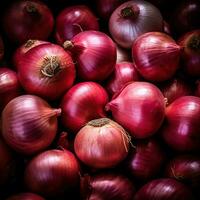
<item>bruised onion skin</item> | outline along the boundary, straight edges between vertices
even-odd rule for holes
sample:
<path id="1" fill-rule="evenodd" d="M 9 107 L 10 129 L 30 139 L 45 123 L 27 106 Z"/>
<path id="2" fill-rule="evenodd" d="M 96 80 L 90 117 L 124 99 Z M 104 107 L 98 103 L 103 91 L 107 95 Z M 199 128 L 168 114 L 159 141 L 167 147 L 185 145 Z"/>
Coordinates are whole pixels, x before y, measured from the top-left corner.
<path id="1" fill-rule="evenodd" d="M 73 84 L 76 76 L 74 64 L 70 54 L 61 47 L 57 45 L 49 43 L 45 43 L 47 44 L 42 44 L 33 48 L 26 53 L 21 59 L 19 64 L 17 68 L 18 68 L 18 74 L 19 80 L 21 84 L 27 93 L 37 95 L 41 97 L 49 100 L 53 100 L 57 99 L 63 95 Z"/>
<path id="2" fill-rule="evenodd" d="M 44 198 L 36 194 L 32 193 L 18 193 L 20 194 L 16 194 L 7 198 L 6 200 L 46 200 Z"/>
<path id="3" fill-rule="evenodd" d="M 30 1 L 24 0 L 17 1 L 12 3 L 8 9 L 7 9 L 3 18 L 3 29 L 10 40 L 18 44 L 22 44 L 28 40 L 29 39 L 31 39 L 46 40 L 49 36 L 53 29 L 54 23 L 53 15 L 52 14 L 49 8 L 42 2 L 38 0 L 28 0 Z"/>
<path id="4" fill-rule="evenodd" d="M 62 114 L 61 116 L 62 124 L 73 133 L 77 133 L 83 126 L 91 120 L 94 119 L 103 117 L 107 116 L 104 110 L 105 105 L 108 103 L 108 96 L 105 90 L 100 84 L 93 82 L 83 82 L 75 85 L 66 93 L 62 99 L 61 104 Z"/>
<path id="5" fill-rule="evenodd" d="M 160 127 L 164 119 L 165 113 L 165 101 L 164 97 L 159 89 L 154 85 L 150 83 L 146 82 L 133 82 L 124 87 L 121 92 L 112 99 L 106 106 L 106 110 L 110 110 L 115 121 L 124 127 L 133 137 L 138 138 L 146 138 L 154 134 Z"/>
<path id="6" fill-rule="evenodd" d="M 195 77 L 200 77 L 200 29 L 186 33 L 179 39 L 178 43 L 183 49 L 181 56 L 182 66 L 183 64 L 184 69 L 188 75 Z"/>
<path id="7" fill-rule="evenodd" d="M 109 30 L 112 37 L 116 42 L 116 43 L 125 48 L 131 48 L 132 46 L 133 41 L 139 36 L 147 32 L 154 31 L 162 31 L 163 21 L 162 16 L 160 12 L 155 6 L 150 3 L 146 1 L 140 0 L 135 0 L 133 1 L 129 1 L 122 4 L 113 12 L 110 18 L 109 23 Z"/>
<path id="8" fill-rule="evenodd" d="M 74 141 L 74 149 L 77 156 L 82 162 L 89 166 L 93 168 L 100 169 L 112 167 L 116 166 L 119 163 L 127 156 L 129 148 L 129 143 L 130 139 L 124 129 L 120 125 L 113 121 L 107 118 L 98 118 L 100 119 L 93 120 L 88 123 L 82 128 L 80 130 L 77 134 Z"/>
<path id="9" fill-rule="evenodd" d="M 84 31 L 74 36 L 71 41 L 66 41 L 63 46 L 67 50 L 71 51 L 74 56 L 75 61 L 77 61 L 77 69 L 78 77 L 86 81 L 102 81 L 106 79 L 112 72 L 114 68 L 116 61 L 116 46 L 115 44 L 110 37 L 105 34 L 105 33 L 97 31 Z"/>
<path id="10" fill-rule="evenodd" d="M 200 130 L 199 122 L 200 120 L 200 99 L 199 97 L 191 96 L 185 96 L 177 99 L 169 105 L 166 109 L 166 119 L 162 129 L 162 135 L 165 141 L 169 146 L 175 150 L 183 152 L 194 151 L 199 150 L 200 148 L 200 134 L 199 136 Z"/>
<path id="11" fill-rule="evenodd" d="M 74 154 L 67 150 L 49 150 L 43 152 L 32 159 L 27 166 L 25 170 L 24 178 L 24 182 L 29 191 L 40 194 L 44 196 L 52 197 L 56 197 L 57 195 L 61 195 L 65 192 L 79 185 L 79 177 L 80 169 L 78 161 L 74 155 Z"/>
<path id="12" fill-rule="evenodd" d="M 165 178 L 167 179 L 162 178 L 164 179 L 156 179 L 149 182 L 142 186 L 136 194 L 133 199 L 136 200 L 181 200 L 194 200 L 193 196 L 191 192 L 186 186 L 179 182 L 173 179 Z"/>
<path id="13" fill-rule="evenodd" d="M 179 66 L 179 62 L 181 50 L 181 47 L 178 45 L 176 43 L 170 36 L 164 33 L 158 32 L 150 32 L 142 35 L 137 38 L 134 42 L 132 46 L 132 56 L 135 62 L 136 66 L 136 67 L 139 72 L 146 80 L 151 81 L 158 82 L 167 80 L 171 78 L 175 73 Z"/>
<path id="14" fill-rule="evenodd" d="M 108 200 L 106 199 L 113 200 L 132 200 L 135 193 L 135 189 L 133 183 L 126 177 L 122 175 L 110 173 L 99 173 L 99 174 L 92 176 L 90 176 L 88 181 L 86 187 L 87 194 L 86 195 L 88 200 Z"/>
<path id="15" fill-rule="evenodd" d="M 70 6 L 61 11 L 56 20 L 56 30 L 55 34 L 56 38 L 58 44 L 62 45 L 66 40 L 70 40 L 77 34 L 84 31 L 89 30 L 99 30 L 99 26 L 97 18 L 87 6 L 83 5 L 76 5 L 74 6 Z"/>
<path id="16" fill-rule="evenodd" d="M 55 109 L 51 108 L 49 104 L 45 101 L 39 97 L 32 95 L 22 95 L 15 98 L 8 103 L 4 109 L 2 115 L 2 134 L 7 144 L 15 150 L 23 154 L 31 155 L 48 147 L 51 143 L 55 137 L 57 130 L 57 116 L 60 115 L 61 109 Z"/>

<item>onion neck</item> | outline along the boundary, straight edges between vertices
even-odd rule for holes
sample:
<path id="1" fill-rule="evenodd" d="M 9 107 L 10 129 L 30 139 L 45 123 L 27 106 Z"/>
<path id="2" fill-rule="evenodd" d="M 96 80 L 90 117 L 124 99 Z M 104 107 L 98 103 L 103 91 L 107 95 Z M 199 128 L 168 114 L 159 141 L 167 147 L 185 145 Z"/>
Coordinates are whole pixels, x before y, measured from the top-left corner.
<path id="1" fill-rule="evenodd" d="M 55 75 L 61 71 L 61 69 L 59 61 L 57 57 L 55 56 L 52 56 L 48 57 L 44 58 L 44 59 L 41 70 L 42 75 L 43 75 L 50 78 L 54 77 Z"/>
<path id="2" fill-rule="evenodd" d="M 67 40 L 63 43 L 63 48 L 67 50 L 71 49 L 75 46 L 74 45 L 71 41 Z"/>
<path id="3" fill-rule="evenodd" d="M 122 18 L 131 19 L 136 19 L 138 16 L 140 12 L 139 7 L 136 5 L 131 5 L 133 6 L 128 6 L 122 9 L 120 14 Z"/>
<path id="4" fill-rule="evenodd" d="M 106 118 L 102 118 L 98 119 L 92 120 L 90 122 L 89 121 L 87 125 L 89 125 L 95 127 L 101 127 L 105 125 L 110 123 L 110 119 Z"/>
<path id="5" fill-rule="evenodd" d="M 28 1 L 26 5 L 25 4 L 25 9 L 24 7 L 25 12 L 34 17 L 40 17 L 40 13 L 37 7 L 34 3 Z"/>
<path id="6" fill-rule="evenodd" d="M 194 35 L 194 36 L 190 38 L 188 43 L 188 47 L 193 50 L 196 51 L 200 52 L 200 35 Z"/>
<path id="7" fill-rule="evenodd" d="M 54 112 L 56 116 L 60 116 L 62 111 L 61 108 L 57 108 L 59 109 L 54 109 Z"/>

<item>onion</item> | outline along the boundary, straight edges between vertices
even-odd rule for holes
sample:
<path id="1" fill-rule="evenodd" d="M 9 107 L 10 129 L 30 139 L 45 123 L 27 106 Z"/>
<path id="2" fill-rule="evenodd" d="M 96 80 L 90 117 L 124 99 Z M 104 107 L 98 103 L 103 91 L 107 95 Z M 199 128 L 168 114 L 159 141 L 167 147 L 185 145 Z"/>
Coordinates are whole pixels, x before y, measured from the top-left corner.
<path id="1" fill-rule="evenodd" d="M 166 156 L 163 149 L 161 147 L 159 143 L 154 139 L 149 139 L 142 141 L 138 141 L 135 146 L 135 150 L 130 153 L 125 162 L 125 169 L 127 169 L 128 174 L 132 175 L 139 180 L 145 181 L 153 177 L 159 173 L 162 166 L 165 160 Z"/>
<path id="2" fill-rule="evenodd" d="M 17 97 L 8 103 L 4 109 L 2 115 L 2 133 L 5 140 L 13 149 L 21 153 L 26 154 L 33 154 L 44 149 L 49 146 L 55 137 L 57 130 L 57 116 L 61 114 L 61 109 L 53 109 L 49 106 L 47 102 L 40 98 L 36 96 L 30 95 L 24 95 Z"/>
<path id="3" fill-rule="evenodd" d="M 161 14 L 159 10 L 149 2 L 141 0 L 136 0 L 132 1 L 129 1 L 124 3 L 117 8 L 112 14 L 109 21 L 109 31 L 116 43 L 125 48 L 131 48 L 133 42 L 136 38 L 144 33 L 152 31 L 162 31 L 163 23 Z"/>
<path id="4" fill-rule="evenodd" d="M 57 42 L 58 43 L 62 45 L 66 40 L 71 40 L 74 36 L 83 31 L 88 30 L 97 30 L 99 29 L 99 25 L 96 17 L 88 7 L 83 5 L 74 5 L 76 6 L 71 6 L 66 8 L 62 11 L 61 11 L 56 20 L 56 32 L 55 34 Z"/>
<path id="5" fill-rule="evenodd" d="M 49 150 L 43 152 L 32 159 L 28 165 L 25 171 L 24 180 L 25 184 L 30 191 L 46 196 L 51 197 L 56 197 L 71 189 L 79 185 L 79 171 L 80 169 L 79 164 L 74 154 L 69 151 L 65 150 Z"/>
<path id="6" fill-rule="evenodd" d="M 132 183 L 129 179 L 122 175 L 110 173 L 101 173 L 94 176 L 88 177 L 86 176 L 81 179 L 84 183 L 82 189 L 82 193 L 87 197 L 82 199 L 93 200 L 116 200 L 132 200 L 135 192 L 135 189 Z"/>
<path id="7" fill-rule="evenodd" d="M 137 38 L 133 44 L 132 49 L 132 56 L 134 59 L 136 66 L 136 67 L 139 72 L 146 80 L 153 81 L 164 81 L 171 78 L 175 73 L 179 65 L 179 60 L 181 51 L 181 47 L 179 47 L 173 39 L 168 35 L 163 33 L 157 32 L 150 32 L 142 35 Z"/>
<path id="8" fill-rule="evenodd" d="M 182 55 L 181 56 L 182 64 L 187 74 L 191 76 L 200 77 L 200 38 L 200 29 L 186 33 L 178 40 L 179 45 L 183 47 Z"/>
<path id="9" fill-rule="evenodd" d="M 53 100 L 57 99 L 63 95 L 67 89 L 68 89 L 72 86 L 75 79 L 75 69 L 73 61 L 69 53 L 68 53 L 61 47 L 55 44 L 47 43 L 48 44 L 43 44 L 35 47 L 28 51 L 21 59 L 19 63 L 18 70 L 19 79 L 21 84 L 26 91 L 30 94 L 34 94 L 49 100 Z"/>
<path id="10" fill-rule="evenodd" d="M 106 85 L 106 88 L 109 94 L 112 96 L 116 93 L 120 91 L 126 84 L 130 82 L 137 81 L 141 80 L 141 78 L 137 71 L 134 63 L 128 62 L 121 62 L 116 64 L 114 71 L 110 77 Z"/>
<path id="11" fill-rule="evenodd" d="M 117 45 L 117 58 L 116 62 L 118 63 L 124 61 L 131 61 L 131 53 L 125 49 L 120 47 L 121 46 Z"/>
<path id="12" fill-rule="evenodd" d="M 46 200 L 44 198 L 36 194 L 32 193 L 18 193 L 20 194 L 16 194 L 12 196 L 11 196 L 5 200 Z"/>
<path id="13" fill-rule="evenodd" d="M 74 146 L 75 152 L 78 157 L 82 162 L 91 167 L 96 168 L 107 168 L 115 166 L 123 160 L 128 154 L 130 138 L 122 127 L 115 122 L 107 118 L 101 118 L 99 119 L 93 120 L 86 124 L 77 134 L 74 141 Z"/>
<path id="14" fill-rule="evenodd" d="M 61 103 L 62 113 L 61 117 L 62 121 L 62 124 L 72 132 L 76 134 L 86 123 L 93 119 L 104 117 L 106 116 L 106 114 L 104 110 L 105 105 L 108 103 L 108 96 L 105 90 L 102 86 L 97 83 L 93 82 L 83 82 L 75 85 L 65 94 L 63 98 Z"/>
<path id="15" fill-rule="evenodd" d="M 110 75 L 114 68 L 116 61 L 116 47 L 114 43 L 109 36 L 108 36 L 102 32 L 96 31 L 85 31 L 80 33 L 73 37 L 71 41 L 66 41 L 64 44 L 64 48 L 71 51 L 74 55 L 75 59 L 77 62 L 77 70 L 79 78 L 83 79 L 84 80 L 96 81 L 100 81 L 104 80 Z"/>
<path id="16" fill-rule="evenodd" d="M 165 123 L 163 127 L 162 134 L 165 141 L 169 146 L 176 150 L 185 152 L 188 151 L 192 151 L 199 150 L 200 148 L 200 134 L 199 136 L 200 130 L 199 124 L 200 118 L 200 99 L 199 97 L 191 96 L 185 96 L 177 99 L 169 105 L 166 109 L 166 118 Z"/>
<path id="17" fill-rule="evenodd" d="M 164 179 L 156 179 L 144 185 L 136 194 L 134 198 L 134 200 L 179 200 L 177 199 L 184 200 L 194 200 L 193 196 L 190 190 L 184 185 L 175 180 L 171 179 L 166 179 L 162 178 Z"/>
<path id="18" fill-rule="evenodd" d="M 150 136 L 154 134 L 160 127 L 164 119 L 165 113 L 165 101 L 163 96 L 159 89 L 154 85 L 150 83 L 146 82 L 133 82 L 128 85 L 116 96 L 106 105 L 106 109 L 111 111 L 114 119 L 132 134 L 133 137 L 140 138 L 145 138 Z"/>
<path id="19" fill-rule="evenodd" d="M 21 44 L 25 42 L 29 39 L 31 39 L 46 40 L 49 36 L 53 29 L 54 21 L 53 16 L 51 12 L 47 6 L 42 2 L 38 0 L 21 0 L 19 1 L 13 2 L 10 6 L 5 12 L 5 14 L 3 20 L 3 29 L 10 40 L 16 43 L 20 43 Z"/>
<path id="20" fill-rule="evenodd" d="M 191 155 L 182 155 L 176 157 L 169 162 L 166 168 L 166 176 L 172 178 L 174 178 L 186 184 L 194 189 L 195 189 L 199 190 L 200 180 L 200 158 L 199 156 Z"/>
<path id="21" fill-rule="evenodd" d="M 6 67 L 2 67 L 4 68 L 0 68 L 0 112 L 1 112 L 7 103 L 14 98 L 20 95 L 20 91 L 21 87 L 19 83 L 18 78 L 16 72 Z"/>
<path id="22" fill-rule="evenodd" d="M 4 55 L 4 45 L 1 35 L 0 38 L 0 59 L 1 61 Z"/>
<path id="23" fill-rule="evenodd" d="M 192 95 L 192 89 L 188 83 L 183 80 L 179 78 L 175 78 L 160 85 L 160 89 L 164 96 L 167 100 L 168 105 L 178 98 L 183 96 L 187 96 Z"/>

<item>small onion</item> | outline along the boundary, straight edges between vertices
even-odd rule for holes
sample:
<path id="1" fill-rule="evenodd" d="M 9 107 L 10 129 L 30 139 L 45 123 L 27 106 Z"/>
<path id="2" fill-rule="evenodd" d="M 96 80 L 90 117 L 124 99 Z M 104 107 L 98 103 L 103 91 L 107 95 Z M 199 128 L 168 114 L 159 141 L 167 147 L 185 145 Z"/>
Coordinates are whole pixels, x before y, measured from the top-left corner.
<path id="1" fill-rule="evenodd" d="M 127 156 L 129 148 L 129 143 L 130 139 L 124 129 L 119 125 L 115 122 L 107 118 L 102 118 L 93 120 L 86 124 L 77 134 L 74 141 L 74 146 L 75 152 L 78 157 L 82 162 L 91 167 L 96 168 L 107 168 L 115 166 L 120 162 Z"/>
<path id="2" fill-rule="evenodd" d="M 20 194 L 16 194 L 7 198 L 6 200 L 46 200 L 44 198 L 36 194 L 32 193 L 18 193 Z"/>
<path id="3" fill-rule="evenodd" d="M 51 197 L 55 197 L 62 194 L 66 191 L 75 187 L 79 184 L 79 174 L 80 169 L 79 164 L 74 154 L 69 151 L 65 150 L 49 150 L 43 152 L 32 159 L 27 166 L 26 170 L 25 168 L 24 181 L 26 186 L 30 191 L 46 196 Z"/>
<path id="4" fill-rule="evenodd" d="M 76 133 L 88 122 L 93 119 L 104 117 L 106 116 L 106 114 L 104 110 L 105 105 L 108 103 L 108 96 L 105 90 L 102 86 L 97 83 L 93 82 L 83 82 L 75 85 L 66 93 L 62 99 L 61 106 L 62 110 L 61 121 L 62 119 L 62 124 L 71 131 L 71 132 Z"/>
<path id="5" fill-rule="evenodd" d="M 192 193 L 186 186 L 173 179 L 166 179 L 162 178 L 164 179 L 156 179 L 149 182 L 140 188 L 140 189 L 136 194 L 134 198 L 134 200 L 180 200 L 194 200 Z"/>
<path id="6" fill-rule="evenodd" d="M 97 30 L 99 29 L 99 25 L 96 17 L 88 7 L 83 5 L 76 5 L 74 6 L 70 6 L 61 11 L 58 16 L 56 20 L 56 30 L 55 34 L 56 38 L 58 44 L 62 45 L 66 40 L 70 40 L 77 34 L 83 31 L 88 30 Z"/>
<path id="7" fill-rule="evenodd" d="M 49 106 L 47 102 L 40 98 L 36 96 L 30 95 L 24 95 L 17 97 L 9 102 L 4 109 L 2 115 L 2 133 L 5 140 L 13 149 L 21 153 L 26 154 L 33 154 L 44 149 L 49 146 L 55 137 L 57 130 L 57 116 L 61 114 L 61 109 L 53 109 Z"/>
<path id="8" fill-rule="evenodd" d="M 164 33 L 156 32 L 150 32 L 142 35 L 137 38 L 134 42 L 132 48 L 132 56 L 135 62 L 136 66 L 136 67 L 139 72 L 146 80 L 153 81 L 164 81 L 171 78 L 175 73 L 179 66 L 179 62 L 181 50 L 181 47 L 177 45 L 175 41 L 168 35 Z"/>
<path id="9" fill-rule="evenodd" d="M 146 1 L 140 0 L 135 0 L 133 1 L 129 1 L 124 3 L 117 8 L 112 14 L 109 21 L 109 27 L 110 33 L 115 41 L 116 41 L 116 43 L 125 48 L 131 48 L 133 42 L 136 38 L 144 33 L 152 31 L 162 31 L 163 24 L 163 20 L 160 11 L 154 6 L 150 3 Z"/>
<path id="10" fill-rule="evenodd" d="M 64 48 L 72 52 L 74 56 L 74 58 L 77 62 L 77 70 L 79 78 L 84 79 L 82 80 L 97 81 L 102 81 L 104 80 L 110 75 L 114 68 L 116 61 L 116 46 L 115 44 L 110 37 L 105 34 L 105 33 L 97 31 L 85 31 L 80 33 L 73 37 L 71 41 L 67 41 L 63 44 Z"/>
<path id="11" fill-rule="evenodd" d="M 171 147 L 176 150 L 185 152 L 199 150 L 200 148 L 200 128 L 199 124 L 200 120 L 200 99 L 199 97 L 191 96 L 185 96 L 177 99 L 169 105 L 166 109 L 166 118 L 162 131 L 162 135 L 166 143 Z"/>
<path id="12" fill-rule="evenodd" d="M 128 85 L 116 96 L 106 105 L 106 110 L 110 110 L 114 119 L 132 134 L 133 137 L 140 138 L 145 138 L 150 136 L 154 134 L 160 127 L 164 119 L 165 113 L 165 101 L 164 97 L 159 89 L 154 85 L 150 83 L 146 82 L 133 82 Z"/>

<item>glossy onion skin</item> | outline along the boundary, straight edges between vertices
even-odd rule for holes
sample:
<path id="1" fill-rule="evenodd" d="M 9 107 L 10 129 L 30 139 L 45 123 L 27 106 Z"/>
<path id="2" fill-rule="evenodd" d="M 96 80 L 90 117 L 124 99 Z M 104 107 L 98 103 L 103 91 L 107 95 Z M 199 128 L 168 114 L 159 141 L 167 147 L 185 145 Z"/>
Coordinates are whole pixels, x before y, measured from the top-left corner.
<path id="1" fill-rule="evenodd" d="M 146 80 L 151 81 L 158 82 L 167 80 L 171 78 L 175 73 L 179 66 L 179 64 L 181 49 L 172 38 L 168 35 L 164 33 L 158 32 L 150 32 L 142 35 L 137 38 L 134 42 L 132 48 L 132 56 L 135 62 L 136 66 L 136 67 L 139 72 Z"/>
<path id="2" fill-rule="evenodd" d="M 191 151 L 195 151 L 200 149 L 200 134 L 199 136 L 200 130 L 199 122 L 200 120 L 200 99 L 199 97 L 191 96 L 185 96 L 177 99 L 166 108 L 166 118 L 162 131 L 162 135 L 165 141 L 169 146 L 178 151 L 186 152 Z"/>
<path id="3" fill-rule="evenodd" d="M 106 105 L 106 109 L 111 111 L 112 115 L 116 122 L 122 125 L 133 137 L 138 138 L 145 138 L 150 136 L 154 134 L 160 127 L 164 119 L 165 113 L 165 102 L 164 97 L 159 89 L 154 85 L 150 83 L 146 82 L 134 82 L 129 84 L 114 98 Z"/>
<path id="4" fill-rule="evenodd" d="M 57 130 L 57 117 L 61 111 L 60 109 L 54 109 L 50 107 L 48 103 L 39 97 L 32 95 L 22 95 L 15 98 L 8 103 L 4 109 L 2 115 L 2 134 L 7 144 L 20 153 L 30 155 L 42 150 L 49 146 L 53 140 L 56 134 Z"/>
<path id="5" fill-rule="evenodd" d="M 116 43 L 125 48 L 131 49 L 133 41 L 139 36 L 147 32 L 154 31 L 162 31 L 162 16 L 159 10 L 149 2 L 141 0 L 135 0 L 133 1 L 129 1 L 122 4 L 113 12 L 110 18 L 109 23 L 109 30 L 112 37 L 116 42 Z M 139 12 L 138 16 L 136 13 L 135 19 L 129 18 L 123 18 L 121 15 L 121 10 L 127 7 L 135 7 L 133 6 L 138 7 L 139 11 Z"/>
<path id="6" fill-rule="evenodd" d="M 21 193 L 14 195 L 6 199 L 7 200 L 46 200 L 44 198 L 36 194 L 32 193 Z"/>
<path id="7" fill-rule="evenodd" d="M 75 85 L 69 90 L 67 92 L 63 97 L 61 103 L 62 114 L 61 116 L 62 124 L 73 133 L 77 133 L 86 123 L 93 119 L 104 117 L 106 116 L 106 114 L 104 110 L 105 105 L 108 103 L 108 96 L 105 90 L 100 84 L 93 82 L 83 82 Z"/>
<path id="8" fill-rule="evenodd" d="M 181 200 L 194 200 L 194 199 L 191 192 L 186 186 L 179 182 L 173 179 L 155 179 L 141 187 L 134 197 L 134 200 Z"/>
<path id="9" fill-rule="evenodd" d="M 42 195 L 46 197 L 46 196 L 51 197 L 55 197 L 72 188 L 78 186 L 79 182 L 79 173 L 80 169 L 79 164 L 74 154 L 69 151 L 65 150 L 50 150 L 42 152 L 32 159 L 27 166 L 26 170 L 25 168 L 24 180 L 26 187 L 31 191 Z"/>
<path id="10" fill-rule="evenodd" d="M 72 6 L 68 7 L 61 11 L 56 20 L 56 34 L 55 32 L 56 39 L 58 44 L 62 45 L 66 40 L 70 40 L 77 34 L 83 31 L 90 30 L 99 30 L 99 26 L 97 18 L 87 6 L 81 5 L 74 5 L 76 6 Z"/>
<path id="11" fill-rule="evenodd" d="M 23 44 L 25 42 L 29 39 L 31 39 L 46 40 L 49 36 L 53 29 L 54 23 L 53 15 L 52 14 L 49 8 L 42 2 L 38 0 L 31 0 L 29 1 L 25 0 L 21 0 L 13 3 L 6 11 L 3 20 L 3 29 L 6 33 L 10 40 L 14 42 L 19 44 Z"/>

